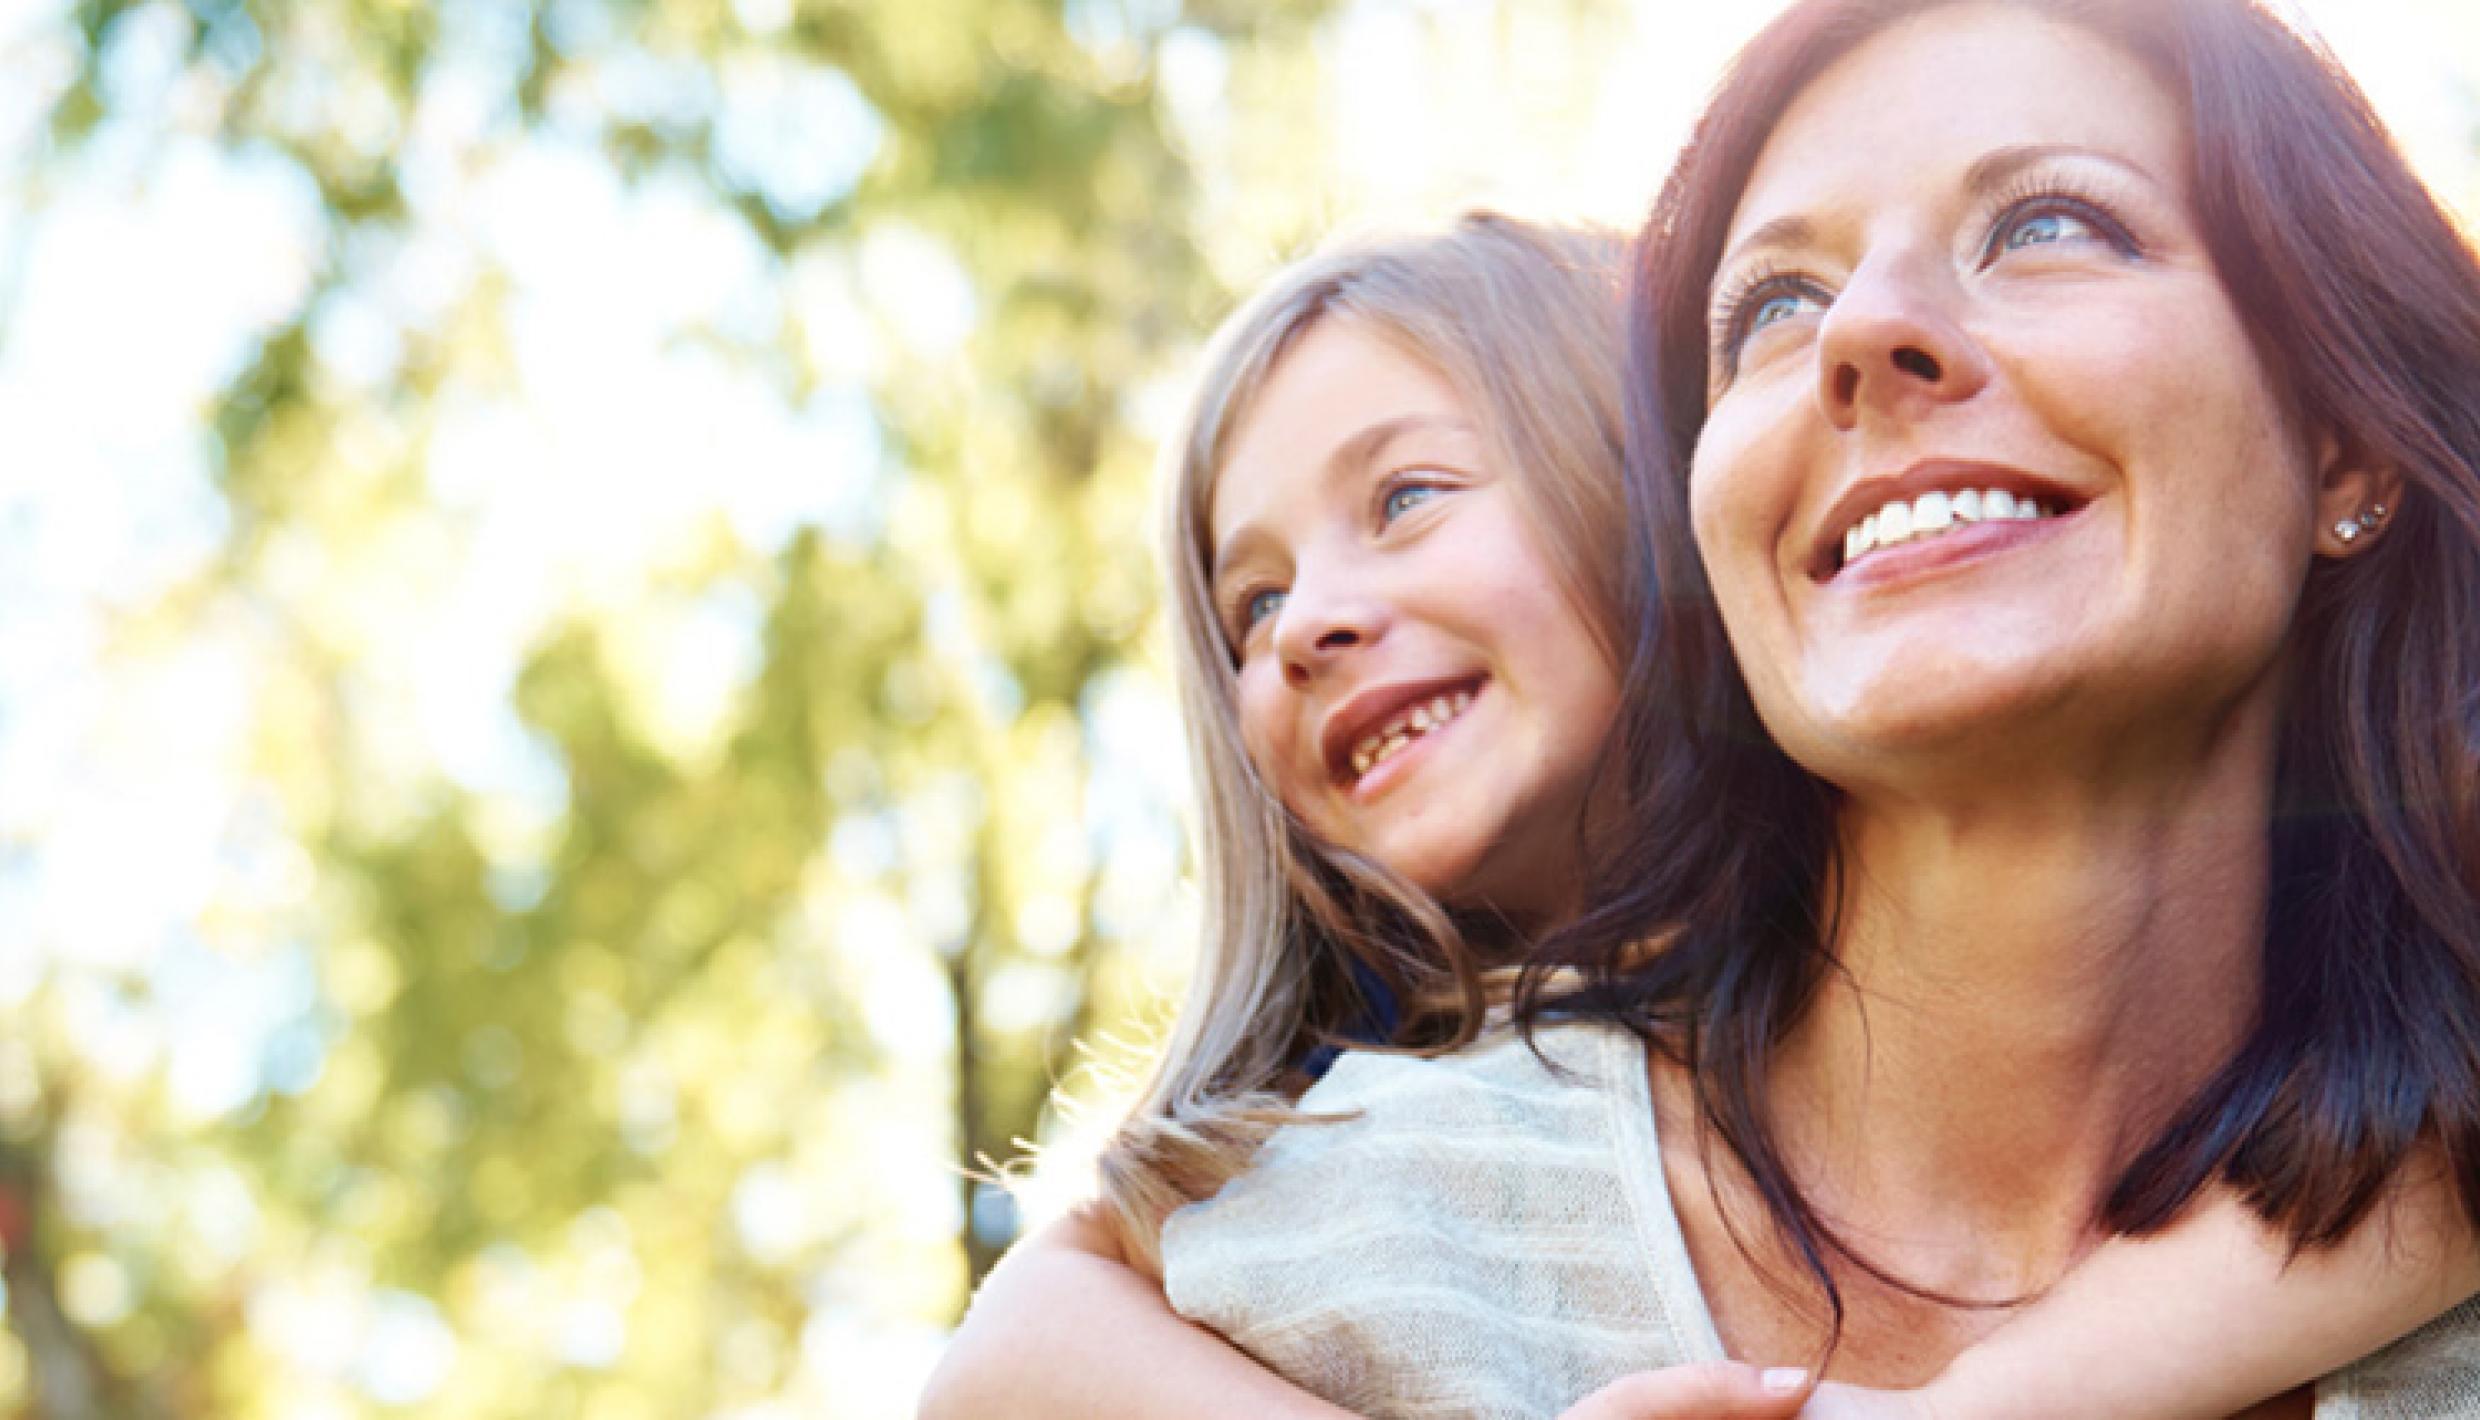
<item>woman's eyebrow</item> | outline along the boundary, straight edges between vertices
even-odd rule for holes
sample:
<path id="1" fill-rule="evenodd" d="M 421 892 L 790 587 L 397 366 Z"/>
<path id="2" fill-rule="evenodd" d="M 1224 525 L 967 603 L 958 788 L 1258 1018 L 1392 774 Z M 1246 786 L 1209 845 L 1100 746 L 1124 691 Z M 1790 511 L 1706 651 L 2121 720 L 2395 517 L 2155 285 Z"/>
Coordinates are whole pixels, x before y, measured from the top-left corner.
<path id="1" fill-rule="evenodd" d="M 2105 163 L 2158 186 L 2160 180 L 2137 162 L 2103 150 L 2062 143 L 2011 145 L 1983 155 L 1966 168 L 1962 187 L 1975 196 L 1985 196 L 1999 189 L 2024 170 L 2060 158 L 2079 158 Z M 1815 223 L 1805 216 L 1794 214 L 1768 220 L 1731 245 L 1714 267 L 1717 272 L 1728 269 L 1752 251 L 1772 247 L 1798 247 L 1814 239 Z"/>
<path id="2" fill-rule="evenodd" d="M 1796 247 L 1807 243 L 1813 239 L 1815 225 L 1808 217 L 1797 215 L 1787 215 L 1771 219 L 1757 227 L 1729 247 L 1713 269 L 1717 272 L 1724 271 L 1738 263 L 1748 252 L 1773 246 Z"/>
<path id="3" fill-rule="evenodd" d="M 2059 158 L 2077 158 L 2098 161 L 2120 169 L 2148 182 L 2158 184 L 2159 180 L 2138 163 L 2108 151 L 2065 143 L 2040 143 L 2011 146 L 1994 150 L 1978 159 L 1965 171 L 1964 184 L 1966 190 L 1976 195 L 1985 195 L 2000 188 L 2022 171 Z"/>

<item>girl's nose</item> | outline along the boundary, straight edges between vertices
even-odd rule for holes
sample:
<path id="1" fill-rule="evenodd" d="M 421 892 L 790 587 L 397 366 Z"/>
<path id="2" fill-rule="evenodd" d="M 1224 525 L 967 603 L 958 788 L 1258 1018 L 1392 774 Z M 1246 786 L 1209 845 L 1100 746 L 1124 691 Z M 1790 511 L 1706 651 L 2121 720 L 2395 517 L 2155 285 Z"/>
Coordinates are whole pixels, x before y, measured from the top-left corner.
<path id="1" fill-rule="evenodd" d="M 1287 683 L 1298 689 L 1307 686 L 1349 652 L 1374 645 L 1383 636 L 1389 618 L 1383 601 L 1363 588 L 1323 585 L 1300 575 L 1278 611 L 1273 643 Z"/>

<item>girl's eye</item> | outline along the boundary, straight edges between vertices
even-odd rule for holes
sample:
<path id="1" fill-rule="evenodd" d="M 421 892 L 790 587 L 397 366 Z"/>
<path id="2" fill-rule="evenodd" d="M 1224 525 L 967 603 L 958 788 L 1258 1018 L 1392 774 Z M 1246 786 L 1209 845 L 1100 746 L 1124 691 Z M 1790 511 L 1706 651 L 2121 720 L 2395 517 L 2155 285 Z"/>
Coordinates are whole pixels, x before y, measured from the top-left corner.
<path id="1" fill-rule="evenodd" d="M 1286 595 L 1282 590 L 1269 588 L 1253 592 L 1242 603 L 1242 619 L 1244 628 L 1251 629 L 1280 612 Z"/>
<path id="2" fill-rule="evenodd" d="M 1434 498 L 1441 490 L 1435 485 L 1423 483 L 1405 483 L 1390 489 L 1383 496 L 1380 512 L 1381 523 L 1390 523 L 1404 514 Z"/>

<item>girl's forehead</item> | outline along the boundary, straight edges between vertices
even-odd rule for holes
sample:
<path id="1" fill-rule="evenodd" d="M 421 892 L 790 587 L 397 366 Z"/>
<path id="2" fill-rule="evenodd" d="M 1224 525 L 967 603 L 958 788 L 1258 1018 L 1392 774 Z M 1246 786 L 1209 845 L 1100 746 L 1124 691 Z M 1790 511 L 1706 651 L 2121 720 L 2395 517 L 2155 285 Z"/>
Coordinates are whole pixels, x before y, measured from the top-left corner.
<path id="1" fill-rule="evenodd" d="M 1360 322 L 1328 317 L 1305 330 L 1272 366 L 1252 398 L 1231 424 L 1220 464 L 1211 472 L 1204 502 L 1209 549 L 1220 549 L 1236 534 L 1318 497 L 1340 477 L 1367 463 L 1395 441 L 1410 438 L 1470 438 L 1477 435 L 1475 413 L 1447 378 L 1396 340 Z"/>

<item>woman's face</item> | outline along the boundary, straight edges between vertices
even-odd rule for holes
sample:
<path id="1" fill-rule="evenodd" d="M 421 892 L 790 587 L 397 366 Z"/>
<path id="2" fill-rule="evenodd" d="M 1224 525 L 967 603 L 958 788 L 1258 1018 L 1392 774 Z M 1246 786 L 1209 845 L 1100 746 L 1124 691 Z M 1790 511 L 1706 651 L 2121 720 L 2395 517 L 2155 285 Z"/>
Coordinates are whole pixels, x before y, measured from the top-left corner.
<path id="1" fill-rule="evenodd" d="M 2227 725 L 2236 707 L 2271 704 L 2274 666 L 2315 544 L 2314 473 L 2207 254 L 2191 203 L 2184 113 L 2141 63 L 2094 34 L 2006 6 L 1962 3 L 1897 24 L 1842 57 L 1794 100 L 1768 140 L 1732 219 L 1713 289 L 1712 401 L 1690 480 L 1694 528 L 1736 653 L 1767 726 L 1797 761 L 1846 788 L 1929 766 L 2027 760 L 2080 770 L 2074 754 L 2133 755 Z"/>
<path id="2" fill-rule="evenodd" d="M 1323 840 L 1375 859 L 1442 899 L 1524 914 L 1555 910 L 1567 889 L 1588 776 L 1617 706 L 1616 674 L 1539 541 L 1508 471 L 1496 466 L 1471 407 L 1434 370 L 1352 321 L 1327 317 L 1308 329 L 1280 362 L 1235 435 L 1211 497 L 1212 581 L 1217 611 L 1238 662 L 1238 718 L 1254 765 L 1292 812 Z"/>

